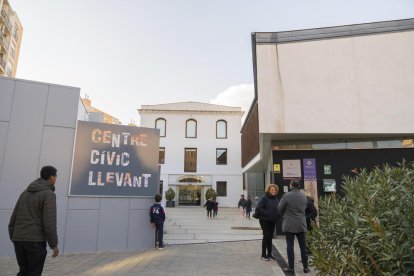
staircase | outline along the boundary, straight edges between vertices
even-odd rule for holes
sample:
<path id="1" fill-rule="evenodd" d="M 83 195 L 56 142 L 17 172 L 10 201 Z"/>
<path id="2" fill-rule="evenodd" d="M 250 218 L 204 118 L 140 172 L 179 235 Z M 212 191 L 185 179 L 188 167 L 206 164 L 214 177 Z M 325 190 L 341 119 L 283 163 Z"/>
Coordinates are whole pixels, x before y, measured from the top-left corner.
<path id="1" fill-rule="evenodd" d="M 166 220 L 164 228 L 164 242 L 168 244 L 179 244 L 202 243 L 249 240 L 262 239 L 262 232 L 258 220 L 253 218 L 249 220 L 240 216 L 240 211 L 236 208 L 219 208 L 218 217 L 210 219 L 206 217 L 206 210 L 201 207 L 176 207 L 174 208 L 166 208 Z"/>

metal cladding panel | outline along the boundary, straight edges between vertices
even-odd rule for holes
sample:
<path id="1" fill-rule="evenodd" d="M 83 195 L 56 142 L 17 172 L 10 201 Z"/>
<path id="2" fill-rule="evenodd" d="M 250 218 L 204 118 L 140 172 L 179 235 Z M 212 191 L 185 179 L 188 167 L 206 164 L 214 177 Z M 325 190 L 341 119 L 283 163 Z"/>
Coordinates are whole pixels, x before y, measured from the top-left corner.
<path id="1" fill-rule="evenodd" d="M 80 89 L 76 88 L 59 86 L 49 86 L 49 91 L 46 114 L 45 121 L 45 125 L 74 128 L 76 127 L 76 123 L 78 112 L 78 108 L 80 93 Z"/>
<path id="2" fill-rule="evenodd" d="M 46 85 L 20 81 L 16 81 L 15 90 L 8 130 L 7 137 L 7 142 L 3 159 L 8 161 L 3 164 L 0 180 L 2 186 L 2 193 L 0 193 L 0 209 L 13 209 L 21 192 L 35 179 L 39 177 L 39 158 L 42 141 L 44 118 L 46 107 L 48 86 Z"/>
<path id="3" fill-rule="evenodd" d="M 125 250 L 127 248 L 129 216 L 128 217 L 129 209 L 129 198 L 101 198 L 101 205 L 99 223 L 98 244 L 97 251 Z"/>
<path id="4" fill-rule="evenodd" d="M 11 110 L 14 92 L 15 81 L 13 80 L 6 79 L 0 78 L 0 121 L 9 121 L 10 112 Z"/>
<path id="5" fill-rule="evenodd" d="M 12 256 L 14 254 L 14 250 L 12 242 L 10 241 L 7 226 L 9 222 L 12 212 L 12 210 L 0 210 L 0 221 L 2 226 L 4 226 L 0 232 L 0 257 Z"/>
<path id="6" fill-rule="evenodd" d="M 90 210 L 99 210 L 100 208 L 100 198 L 80 197 L 69 197 L 68 201 L 69 201 L 68 209 L 73 210 L 83 210 L 81 209 Z"/>
<path id="7" fill-rule="evenodd" d="M 143 248 L 150 248 L 154 246 L 155 234 L 154 230 L 149 222 L 149 207 L 153 201 L 148 201 L 148 210 L 129 210 L 128 240 L 128 250 L 135 250 Z"/>
<path id="8" fill-rule="evenodd" d="M 63 253 L 96 252 L 97 246 L 98 225 L 99 219 L 99 210 L 68 210 L 67 217 L 67 222 L 63 246 L 59 245 L 59 246 L 63 251 Z"/>
<path id="9" fill-rule="evenodd" d="M 39 162 L 39 170 L 46 165 L 51 165 L 57 168 L 57 179 L 55 187 L 57 210 L 57 222 L 58 236 L 63 238 L 65 229 L 68 197 L 67 196 L 69 187 L 71 166 L 72 162 L 73 146 L 73 142 L 75 135 L 75 129 L 71 128 L 45 126 L 43 134 L 42 144 Z"/>

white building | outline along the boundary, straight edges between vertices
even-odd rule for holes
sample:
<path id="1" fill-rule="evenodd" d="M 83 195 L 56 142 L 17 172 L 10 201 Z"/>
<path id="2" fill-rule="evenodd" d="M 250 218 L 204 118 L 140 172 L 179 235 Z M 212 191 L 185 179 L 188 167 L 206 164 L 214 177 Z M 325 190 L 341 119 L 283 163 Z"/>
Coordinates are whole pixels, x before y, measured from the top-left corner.
<path id="1" fill-rule="evenodd" d="M 138 110 L 141 116 L 141 127 L 157 127 L 160 131 L 160 192 L 165 196 L 165 191 L 171 188 L 175 190 L 175 204 L 182 206 L 199 206 L 204 204 L 206 190 L 211 187 L 216 190 L 219 207 L 236 207 L 239 197 L 243 192 L 243 183 L 241 163 L 241 136 L 240 132 L 242 112 L 240 107 L 231 107 L 193 102 L 152 105 L 144 105 Z"/>

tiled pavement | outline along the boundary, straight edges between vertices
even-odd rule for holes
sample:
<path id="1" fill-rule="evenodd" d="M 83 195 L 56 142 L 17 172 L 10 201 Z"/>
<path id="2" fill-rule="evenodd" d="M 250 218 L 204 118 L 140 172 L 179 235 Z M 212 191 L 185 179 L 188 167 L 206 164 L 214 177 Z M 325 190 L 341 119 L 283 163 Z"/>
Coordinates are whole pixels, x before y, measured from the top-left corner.
<path id="1" fill-rule="evenodd" d="M 183 223 L 176 223 L 184 218 L 177 215 L 177 221 L 174 221 L 174 212 L 181 213 L 178 207 L 173 212 L 166 210 L 170 220 L 166 225 L 166 230 L 168 234 L 168 225 L 175 225 L 174 229 L 189 233 L 186 226 L 175 227 L 179 225 L 203 225 L 207 227 L 199 227 L 206 229 L 210 224 L 210 243 L 194 244 L 203 240 L 203 236 L 197 241 L 198 232 L 191 235 L 192 239 L 187 242 L 179 237 L 175 239 L 176 245 L 169 245 L 165 250 L 149 249 L 150 250 L 93 253 L 71 254 L 61 255 L 54 259 L 47 257 L 43 275 L 149 275 L 153 276 L 162 275 L 273 275 L 284 275 L 277 262 L 267 262 L 260 260 L 261 242 L 254 230 L 247 235 L 256 240 L 223 242 L 211 243 L 211 240 L 233 240 L 250 238 L 242 234 L 239 229 L 235 232 L 234 228 L 254 228 L 258 220 L 247 221 L 238 214 L 235 208 L 222 209 L 221 220 L 205 222 L 206 218 L 202 216 L 194 216 L 189 220 L 194 220 L 198 217 L 199 223 Z M 0 258 L 0 276 L 7 275 L 16 275 L 18 267 L 15 258 Z M 286 263 L 286 248 L 284 236 L 279 236 L 272 241 Z M 315 275 L 315 273 L 303 274 L 300 259 L 300 254 L 296 241 L 295 248 L 297 275 Z M 226 216 L 227 224 L 222 218 Z M 190 226 L 193 230 L 197 227 Z M 204 235 L 205 230 L 200 232 Z M 198 213 L 197 209 L 193 211 Z"/>

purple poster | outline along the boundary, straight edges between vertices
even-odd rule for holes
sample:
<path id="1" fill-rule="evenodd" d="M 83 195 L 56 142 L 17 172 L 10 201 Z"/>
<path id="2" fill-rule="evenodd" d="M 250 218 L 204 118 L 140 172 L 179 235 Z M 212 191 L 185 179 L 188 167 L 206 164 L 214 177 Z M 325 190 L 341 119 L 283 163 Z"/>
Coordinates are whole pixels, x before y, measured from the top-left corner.
<path id="1" fill-rule="evenodd" d="M 316 160 L 313 158 L 309 158 L 311 159 L 303 159 L 304 177 L 304 179 L 316 179 Z"/>

